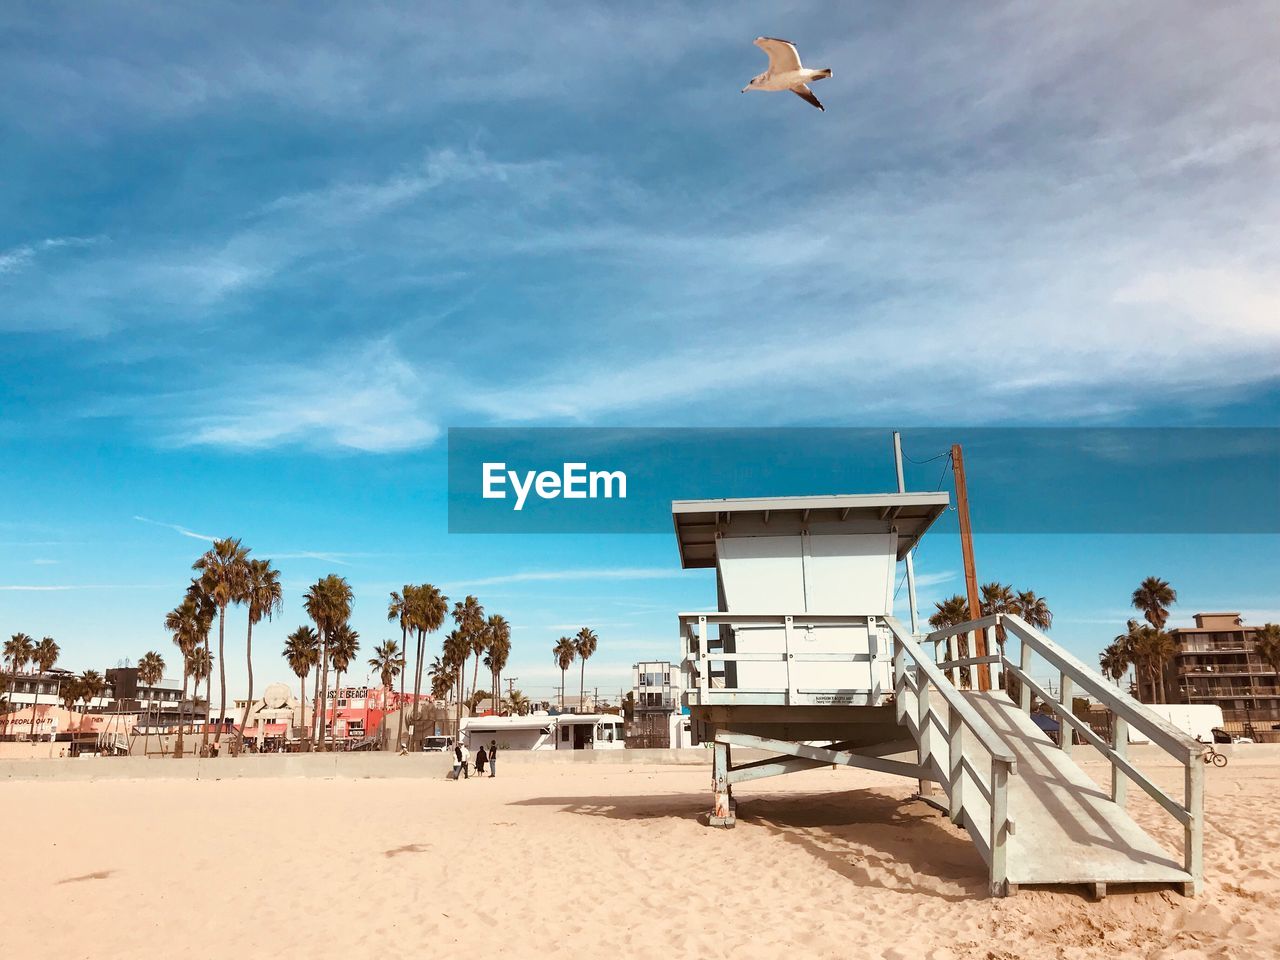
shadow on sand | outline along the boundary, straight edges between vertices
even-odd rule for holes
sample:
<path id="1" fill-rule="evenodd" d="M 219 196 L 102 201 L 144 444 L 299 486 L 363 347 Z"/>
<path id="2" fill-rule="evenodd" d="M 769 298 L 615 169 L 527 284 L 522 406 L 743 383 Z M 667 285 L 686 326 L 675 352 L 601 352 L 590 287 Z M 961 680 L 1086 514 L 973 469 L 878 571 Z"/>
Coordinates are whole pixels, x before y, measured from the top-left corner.
<path id="1" fill-rule="evenodd" d="M 947 830 L 944 816 L 922 802 L 861 790 L 754 797 L 738 801 L 737 820 L 741 827 L 759 827 L 796 845 L 842 877 L 858 885 L 909 891 L 950 902 L 989 897 L 986 866 L 970 841 Z M 587 797 L 542 797 L 516 801 L 512 805 L 562 807 L 564 812 L 626 821 L 667 818 L 705 821 L 709 800 L 708 792 Z"/>

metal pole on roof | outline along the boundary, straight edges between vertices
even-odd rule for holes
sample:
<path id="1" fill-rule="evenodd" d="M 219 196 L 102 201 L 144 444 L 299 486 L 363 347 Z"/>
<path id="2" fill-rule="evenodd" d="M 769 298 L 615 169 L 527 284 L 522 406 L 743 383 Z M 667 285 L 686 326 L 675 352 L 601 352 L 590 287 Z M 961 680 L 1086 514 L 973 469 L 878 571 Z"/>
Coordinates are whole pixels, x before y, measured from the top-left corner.
<path id="1" fill-rule="evenodd" d="M 908 588 L 911 631 L 913 635 L 919 634 L 916 588 L 912 554 L 910 549 L 905 556 L 907 584 Z M 900 432 L 894 430 L 893 437 L 894 456 L 898 488 L 899 493 L 906 493 L 904 477 L 903 459 Z"/>

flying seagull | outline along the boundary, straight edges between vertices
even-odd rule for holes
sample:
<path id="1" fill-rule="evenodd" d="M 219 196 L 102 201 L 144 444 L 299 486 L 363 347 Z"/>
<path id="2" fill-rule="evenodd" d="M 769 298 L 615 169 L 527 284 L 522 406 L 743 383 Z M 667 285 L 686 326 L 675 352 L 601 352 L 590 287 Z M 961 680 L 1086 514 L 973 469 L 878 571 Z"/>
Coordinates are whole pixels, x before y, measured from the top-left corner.
<path id="1" fill-rule="evenodd" d="M 831 69 L 816 70 L 803 68 L 796 47 L 789 41 L 759 36 L 753 43 L 764 50 L 769 59 L 769 67 L 767 71 L 754 77 L 742 91 L 755 90 L 777 91 L 790 90 L 820 110 L 826 110 L 807 84 L 813 81 L 832 77 Z"/>

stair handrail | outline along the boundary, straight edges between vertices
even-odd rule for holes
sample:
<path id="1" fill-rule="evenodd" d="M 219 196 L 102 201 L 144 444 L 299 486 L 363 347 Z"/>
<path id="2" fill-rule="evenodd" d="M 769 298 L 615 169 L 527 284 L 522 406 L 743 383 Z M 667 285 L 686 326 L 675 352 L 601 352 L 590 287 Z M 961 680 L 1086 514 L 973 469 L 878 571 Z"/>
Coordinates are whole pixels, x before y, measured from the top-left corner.
<path id="1" fill-rule="evenodd" d="M 1184 869 L 1191 879 L 1190 892 L 1199 892 L 1203 882 L 1203 828 L 1204 768 L 1201 758 L 1207 747 L 1152 711 L 1149 707 L 1108 683 L 1105 679 L 1015 614 L 1000 614 L 1000 620 L 1007 635 L 1017 637 L 1022 646 L 1017 666 L 1002 655 L 1003 669 L 1022 683 L 1019 707 L 1027 713 L 1032 692 L 1046 702 L 1063 721 L 1060 749 L 1070 754 L 1072 738 L 1068 727 L 1076 730 L 1085 741 L 1099 750 L 1111 765 L 1111 799 L 1119 805 L 1125 805 L 1125 780 L 1131 780 L 1183 825 L 1183 853 Z M 1176 800 L 1143 775 L 1128 761 L 1128 733 L 1130 726 L 1144 734 L 1151 743 L 1168 753 L 1184 767 L 1184 787 L 1182 803 Z M 1077 685 L 1115 715 L 1110 744 L 1092 730 L 1089 724 L 1072 714 L 1071 697 Z M 1037 653 L 1060 671 L 1060 696 L 1055 700 L 1029 678 L 1031 651 Z"/>
<path id="2" fill-rule="evenodd" d="M 1078 687 L 1148 737 L 1150 741 L 1184 762 L 1200 758 L 1205 746 L 1161 717 L 1144 704 L 1108 682 L 1098 673 L 1015 614 L 1000 614 L 999 618 L 1007 631 L 1026 644 L 1064 675 L 1070 677 Z"/>
<path id="3" fill-rule="evenodd" d="M 1016 760 L 1013 754 L 987 722 L 949 680 L 937 665 L 909 635 L 895 617 L 885 617 L 885 621 L 895 638 L 919 669 L 940 693 L 950 710 L 954 712 L 973 733 L 982 747 L 992 758 L 1008 765 L 1010 773 L 1016 772 Z"/>

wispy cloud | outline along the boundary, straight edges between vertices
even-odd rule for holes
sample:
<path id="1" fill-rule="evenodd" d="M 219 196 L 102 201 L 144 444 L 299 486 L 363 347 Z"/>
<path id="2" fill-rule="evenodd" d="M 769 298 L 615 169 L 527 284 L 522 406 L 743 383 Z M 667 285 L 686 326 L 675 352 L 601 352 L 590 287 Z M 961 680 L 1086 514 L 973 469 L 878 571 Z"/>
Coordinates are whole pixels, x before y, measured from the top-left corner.
<path id="1" fill-rule="evenodd" d="M 0 591 L 13 592 L 55 592 L 89 590 L 127 590 L 168 589 L 168 585 L 150 584 L 72 584 L 48 585 L 8 584 L 10 585 L 0 585 Z"/>
<path id="2" fill-rule="evenodd" d="M 916 583 L 918 589 L 924 589 L 952 581 L 958 576 L 957 571 L 939 571 L 941 572 L 917 573 L 915 577 Z"/>
<path id="3" fill-rule="evenodd" d="M 0 66 L 23 129 L 148 130 L 162 142 L 173 119 L 207 115 L 247 129 L 360 130 L 306 156 L 253 156 L 222 180 L 219 144 L 194 144 L 186 169 L 204 187 L 190 196 L 136 182 L 115 241 L 39 284 L 18 268 L 31 254 L 14 248 L 13 308 L 0 311 L 5 329 L 87 338 L 76 364 L 108 372 L 96 398 L 75 397 L 67 412 L 122 420 L 152 442 L 242 450 L 295 446 L 393 454 L 434 444 L 444 423 L 812 423 L 852 409 L 876 421 L 1117 421 L 1168 403 L 1210 410 L 1276 382 L 1280 343 L 1274 308 L 1280 198 L 1270 185 L 1280 120 L 1255 91 L 1280 85 L 1271 24 L 1260 15 L 1174 2 L 1160 22 L 1128 9 L 1102 18 L 1075 7 L 992 4 L 977 15 L 934 6 L 878 16 L 798 8 L 789 15 L 806 47 L 837 71 L 826 116 L 809 116 L 782 98 L 736 96 L 738 83 L 761 65 L 740 26 L 766 5 L 700 14 L 665 5 L 640 24 L 621 12 L 582 7 L 580 17 L 516 4 L 486 26 L 443 13 L 453 45 L 491 65 L 483 84 L 442 71 L 441 19 L 404 6 L 307 19 L 286 8 L 253 12 L 254 31 L 231 35 L 209 20 L 202 45 L 177 60 L 154 53 L 192 25 L 177 16 L 98 18 L 29 33 L 30 49 Z M 695 58 L 705 69 L 673 89 L 660 68 Z M 644 123 L 617 121 L 616 103 L 644 103 Z M 117 37 L 130 56 L 101 56 L 101 36 Z"/>
<path id="4" fill-rule="evenodd" d="M 61 248 L 89 246 L 97 242 L 97 238 L 67 237 L 51 237 L 32 243 L 24 244 L 0 252 L 0 276 L 9 273 L 14 273 L 30 265 L 43 253 Z"/>
<path id="5" fill-rule="evenodd" d="M 269 550 L 256 550 L 254 554 L 260 554 L 273 560 L 305 559 L 349 566 L 352 559 L 371 556 L 367 553 L 334 551 L 298 550 L 273 551 Z M 213 543 L 216 537 L 195 532 L 181 525 L 154 520 L 140 515 L 134 515 L 133 520 L 175 531 L 185 537 Z M 34 561 L 39 562 L 54 563 L 58 561 Z"/>
<path id="6" fill-rule="evenodd" d="M 209 535 L 198 533 L 180 525 L 155 520 L 139 515 L 134 515 L 133 520 L 161 527 L 175 531 L 185 537 L 199 540 L 207 542 L 212 542 L 217 538 Z"/>
<path id="7" fill-rule="evenodd" d="M 291 444 L 344 448 L 368 452 L 389 452 L 414 448 L 429 443 L 439 435 L 440 428 L 424 408 L 429 392 L 427 377 L 404 360 L 393 345 L 386 339 L 331 355 L 318 365 L 257 364 L 242 375 L 234 392 L 216 391 L 226 399 L 212 413 L 203 392 L 191 398 L 186 413 L 167 439 L 176 446 L 217 446 L 252 449 Z"/>

